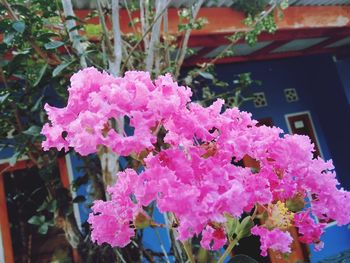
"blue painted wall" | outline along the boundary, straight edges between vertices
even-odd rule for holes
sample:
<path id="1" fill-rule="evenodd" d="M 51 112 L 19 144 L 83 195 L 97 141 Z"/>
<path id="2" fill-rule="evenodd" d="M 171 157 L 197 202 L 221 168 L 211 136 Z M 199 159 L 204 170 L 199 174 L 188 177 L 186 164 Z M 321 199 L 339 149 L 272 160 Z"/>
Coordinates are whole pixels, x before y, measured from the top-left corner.
<path id="1" fill-rule="evenodd" d="M 254 62 L 238 64 L 217 65 L 217 70 L 219 77 L 224 79 L 230 83 L 236 74 L 247 72 L 251 72 L 253 79 L 263 81 L 261 86 L 256 85 L 252 87 L 252 92 L 265 92 L 267 100 L 268 106 L 260 108 L 255 108 L 252 102 L 248 102 L 240 108 L 253 113 L 253 118 L 258 119 L 268 117 L 272 117 L 274 124 L 279 127 L 288 132 L 287 124 L 285 118 L 285 114 L 307 111 L 311 113 L 317 136 L 319 140 L 321 150 L 325 159 L 332 158 L 335 164 L 339 179 L 344 187 L 350 189 L 350 168 L 348 164 L 349 158 L 348 159 L 347 149 L 350 145 L 350 137 L 345 135 L 350 134 L 350 110 L 344 90 L 337 71 L 337 67 L 330 56 L 313 56 L 307 57 L 268 61 Z M 296 102 L 287 102 L 284 96 L 283 90 L 287 88 L 296 88 L 300 100 Z"/>
<path id="2" fill-rule="evenodd" d="M 343 60 L 339 60 L 336 62 L 338 73 L 340 78 L 349 103 L 350 105 L 350 58 L 348 58 Z"/>
<path id="3" fill-rule="evenodd" d="M 252 87 L 252 92 L 265 92 L 268 107 L 255 108 L 252 101 L 245 104 L 240 109 L 252 112 L 255 119 L 271 117 L 275 125 L 288 132 L 285 114 L 309 111 L 313 120 L 322 153 L 325 159 L 333 159 L 339 179 L 344 187 L 350 190 L 350 171 L 348 150 L 350 146 L 350 116 L 348 101 L 338 71 L 346 72 L 350 70 L 350 61 L 342 63 L 340 67 L 336 65 L 331 56 L 324 55 L 320 56 L 314 56 L 279 60 L 220 65 L 216 67 L 219 77 L 231 83 L 237 73 L 251 72 L 253 79 L 263 81 L 261 86 L 256 85 Z M 350 248 L 350 231 L 346 227 L 329 226 L 322 239 L 326 244 L 324 249 L 320 252 L 315 252 L 311 247 L 311 261 L 315 262 Z M 287 88 L 296 88 L 300 100 L 296 102 L 287 102 L 283 90 Z M 350 73 L 343 80 L 350 84 Z"/>

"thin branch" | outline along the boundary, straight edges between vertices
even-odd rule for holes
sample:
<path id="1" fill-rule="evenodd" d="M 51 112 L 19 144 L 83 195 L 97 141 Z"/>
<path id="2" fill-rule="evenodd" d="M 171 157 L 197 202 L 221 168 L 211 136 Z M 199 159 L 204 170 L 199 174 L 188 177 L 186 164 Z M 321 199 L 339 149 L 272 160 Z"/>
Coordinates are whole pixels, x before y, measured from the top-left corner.
<path id="1" fill-rule="evenodd" d="M 131 26 L 133 30 L 134 34 L 138 33 L 137 32 L 137 31 L 134 24 L 133 20 L 132 15 L 128 6 L 128 4 L 126 0 L 122 0 L 124 1 L 124 6 L 127 11 L 128 17 L 131 24 Z"/>
<path id="2" fill-rule="evenodd" d="M 0 79 L 4 85 L 7 90 L 9 89 L 8 83 L 7 82 L 6 77 L 4 73 L 3 69 L 0 65 Z"/>
<path id="3" fill-rule="evenodd" d="M 164 54 L 165 52 L 164 58 L 166 66 L 169 67 L 171 66 L 171 62 L 170 55 L 169 47 L 170 43 L 168 37 L 168 10 L 166 10 L 163 17 L 163 24 L 164 40 L 166 48 L 165 49 Z"/>
<path id="4" fill-rule="evenodd" d="M 148 11 L 148 6 L 149 2 L 144 0 L 140 0 L 140 13 L 141 25 L 141 29 L 142 35 L 146 36 L 144 38 L 143 36 L 144 45 L 144 49 L 147 50 L 148 48 L 149 42 L 148 35 L 145 35 L 145 33 L 148 27 L 148 16 L 145 14 L 145 10 Z M 147 5 L 144 5 L 144 1 L 145 3 Z M 146 15 L 146 17 L 144 16 Z"/>
<path id="5" fill-rule="evenodd" d="M 108 30 L 105 19 L 105 16 L 101 6 L 100 0 L 96 0 L 97 10 L 99 15 L 99 19 L 102 29 L 106 46 L 106 52 L 108 56 L 113 56 L 113 47 L 109 37 Z"/>
<path id="6" fill-rule="evenodd" d="M 83 69 L 87 67 L 87 63 L 84 54 L 85 49 L 81 43 L 80 43 L 78 30 L 76 29 L 72 30 L 76 25 L 76 21 L 72 19 L 67 19 L 67 17 L 75 17 L 75 13 L 74 13 L 72 4 L 71 0 L 61 0 L 63 8 L 65 19 L 66 17 L 65 23 L 68 33 L 71 43 L 72 41 L 73 47 L 77 52 L 80 58 L 80 63 Z"/>
<path id="7" fill-rule="evenodd" d="M 237 243 L 238 242 L 238 238 L 237 238 L 233 240 L 229 243 L 229 245 L 226 249 L 224 253 L 217 262 L 218 263 L 223 263 L 226 258 L 230 253 L 231 251 Z"/>
<path id="8" fill-rule="evenodd" d="M 195 263 L 195 260 L 192 252 L 191 239 L 188 240 L 184 242 L 183 243 L 184 249 L 188 257 L 188 259 L 191 263 Z"/>
<path id="9" fill-rule="evenodd" d="M 150 41 L 146 59 L 146 65 L 145 67 L 146 71 L 151 72 L 155 59 L 155 52 L 158 48 L 157 45 L 159 44 L 160 40 L 160 31 L 162 19 L 161 19 L 165 10 L 162 12 L 163 7 L 164 3 L 162 0 L 156 0 L 156 16 L 157 18 L 160 14 L 160 19 L 158 19 L 156 23 L 153 25 L 151 35 L 151 39 Z"/>
<path id="10" fill-rule="evenodd" d="M 139 41 L 135 44 L 131 50 L 130 49 L 129 55 L 126 59 L 122 68 L 121 72 L 123 72 L 124 69 L 128 61 L 131 57 L 138 46 L 142 43 L 144 39 L 147 35 L 152 29 L 154 24 L 158 21 L 158 19 L 162 17 L 163 14 L 167 9 L 171 1 L 172 0 L 167 0 L 167 5 L 166 3 L 165 7 L 159 15 L 155 17 L 155 18 L 148 28 L 141 37 Z"/>
<path id="11" fill-rule="evenodd" d="M 157 228 L 155 226 L 154 230 L 156 234 L 160 246 L 164 256 L 165 256 L 165 259 L 167 263 L 170 263 L 170 261 L 168 257 L 168 255 L 164 247 L 163 243 L 161 239 L 161 237 L 159 233 Z"/>
<path id="12" fill-rule="evenodd" d="M 179 58 L 176 63 L 175 78 L 176 78 L 179 76 L 180 70 L 185 58 L 187 49 L 188 43 L 192 29 L 190 28 L 188 28 L 185 33 L 182 44 L 180 53 Z M 201 7 L 204 1 L 205 0 L 199 0 L 194 8 L 193 7 L 192 13 L 192 17 L 190 23 L 192 23 L 194 22 Z"/>

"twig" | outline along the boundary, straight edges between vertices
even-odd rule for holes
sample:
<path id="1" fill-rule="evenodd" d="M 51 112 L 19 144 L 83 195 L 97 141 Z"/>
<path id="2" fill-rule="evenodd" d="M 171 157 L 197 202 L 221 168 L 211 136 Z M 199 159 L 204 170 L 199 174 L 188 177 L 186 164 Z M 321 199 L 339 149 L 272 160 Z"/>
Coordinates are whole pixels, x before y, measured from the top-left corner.
<path id="1" fill-rule="evenodd" d="M 106 49 L 108 56 L 113 56 L 113 47 L 109 37 L 108 30 L 106 25 L 105 16 L 101 6 L 100 0 L 96 0 L 97 9 L 99 16 L 99 20 L 101 25 L 104 38 L 106 45 Z"/>
<path id="2" fill-rule="evenodd" d="M 192 252 L 191 239 L 188 240 L 184 242 L 183 243 L 184 249 L 187 255 L 189 260 L 191 263 L 195 263 L 195 260 Z"/>
<path id="3" fill-rule="evenodd" d="M 148 19 L 147 21 L 148 16 L 145 17 L 145 10 L 149 11 L 148 10 L 148 1 L 146 1 L 146 6 L 144 6 L 144 1 L 146 0 L 140 0 L 140 12 L 141 26 L 141 30 L 142 34 L 144 37 L 142 38 L 144 42 L 144 49 L 147 50 L 148 48 L 149 40 L 146 34 L 144 33 L 147 31 L 148 25 Z"/>
<path id="4" fill-rule="evenodd" d="M 8 90 L 9 88 L 6 78 L 5 74 L 4 73 L 3 69 L 0 65 L 0 76 L 3 83 L 6 89 Z"/>
<path id="5" fill-rule="evenodd" d="M 157 228 L 154 228 L 154 230 L 156 234 L 158 240 L 162 251 L 165 257 L 167 263 L 170 263 L 170 261 L 168 257 L 167 253 L 165 249 L 159 233 Z"/>
<path id="6" fill-rule="evenodd" d="M 223 263 L 226 258 L 230 253 L 231 251 L 237 243 L 238 242 L 238 238 L 237 238 L 233 240 L 229 243 L 229 245 L 226 249 L 224 253 L 219 259 L 217 262 L 218 263 Z"/>
<path id="7" fill-rule="evenodd" d="M 257 214 L 258 210 L 258 205 L 260 204 L 256 204 L 254 210 L 254 211 L 251 217 L 251 220 L 254 220 Z"/>
<path id="8" fill-rule="evenodd" d="M 190 28 L 189 27 L 186 31 L 183 39 L 180 53 L 179 58 L 177 61 L 177 64 L 175 73 L 175 77 L 176 79 L 179 75 L 181 67 L 185 58 L 187 49 L 188 43 L 192 29 Z M 193 23 L 195 20 L 200 9 L 202 5 L 204 0 L 199 0 L 196 6 L 193 8 L 191 21 L 188 22 Z"/>
<path id="9" fill-rule="evenodd" d="M 155 18 L 147 29 L 143 34 L 140 39 L 133 47 L 130 51 L 128 56 L 125 60 L 123 66 L 121 70 L 121 72 L 123 72 L 128 61 L 131 57 L 138 46 L 141 44 L 143 40 L 152 29 L 153 26 L 167 9 L 171 1 L 169 0 L 167 0 L 167 3 L 165 7 L 159 15 L 155 17 Z"/>
<path id="10" fill-rule="evenodd" d="M 124 6 L 127 11 L 128 17 L 131 24 L 131 26 L 133 30 L 134 34 L 138 33 L 137 32 L 137 31 L 133 22 L 133 20 L 130 10 L 128 6 L 128 4 L 126 0 L 122 0 L 124 1 Z"/>
<path id="11" fill-rule="evenodd" d="M 165 11 L 163 18 L 163 25 L 164 37 L 165 35 L 164 41 L 166 45 L 165 53 L 164 57 L 165 61 L 165 65 L 166 63 L 167 67 L 170 67 L 171 65 L 170 58 L 169 43 L 167 35 L 168 35 L 168 10 Z"/>
<path id="12" fill-rule="evenodd" d="M 146 71 L 151 72 L 155 59 L 155 55 L 154 54 L 156 49 L 158 49 L 157 45 L 159 44 L 160 38 L 160 33 L 161 23 L 162 19 L 161 18 L 166 9 L 162 11 L 164 3 L 162 0 L 156 0 L 156 17 L 160 16 L 160 20 L 159 18 L 154 25 L 153 24 L 151 35 L 151 39 L 150 41 L 146 59 L 146 68 L 145 66 Z"/>

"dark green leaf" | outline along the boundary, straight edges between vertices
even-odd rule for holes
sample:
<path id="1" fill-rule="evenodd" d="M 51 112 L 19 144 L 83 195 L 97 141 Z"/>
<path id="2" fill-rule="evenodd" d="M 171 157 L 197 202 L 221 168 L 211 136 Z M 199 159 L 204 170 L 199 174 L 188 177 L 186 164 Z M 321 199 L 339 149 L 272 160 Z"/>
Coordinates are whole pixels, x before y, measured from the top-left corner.
<path id="1" fill-rule="evenodd" d="M 65 20 L 75 20 L 81 23 L 85 23 L 85 22 L 77 17 L 74 16 L 70 16 L 70 15 L 66 17 Z"/>
<path id="2" fill-rule="evenodd" d="M 34 87 L 38 85 L 40 82 L 45 73 L 48 66 L 47 62 L 41 69 L 37 78 L 34 84 L 33 85 Z"/>
<path id="3" fill-rule="evenodd" d="M 73 200 L 74 203 L 79 203 L 87 201 L 86 200 L 86 198 L 84 196 L 80 195 L 78 196 L 76 196 Z"/>
<path id="4" fill-rule="evenodd" d="M 12 26 L 17 32 L 22 34 L 24 32 L 25 28 L 25 23 L 22 21 L 17 21 L 13 23 Z"/>
<path id="5" fill-rule="evenodd" d="M 49 225 L 46 223 L 45 223 L 41 225 L 38 230 L 39 233 L 45 235 L 47 233 Z"/>
<path id="6" fill-rule="evenodd" d="M 9 97 L 10 93 L 7 93 L 1 96 L 0 97 L 0 105 L 2 103 Z"/>
<path id="7" fill-rule="evenodd" d="M 41 104 L 43 97 L 42 95 L 36 102 L 33 107 L 32 107 L 30 111 L 33 112 L 37 110 Z"/>
<path id="8" fill-rule="evenodd" d="M 71 32 L 75 30 L 80 30 L 84 29 L 84 26 L 82 25 L 77 25 L 75 26 L 71 28 L 70 28 L 69 32 Z"/>
<path id="9" fill-rule="evenodd" d="M 20 12 L 25 15 L 27 15 L 31 13 L 29 9 L 25 6 L 21 4 L 11 4 L 11 8 L 14 9 L 18 10 Z"/>
<path id="10" fill-rule="evenodd" d="M 57 207 L 58 203 L 57 205 L 57 200 L 52 200 L 52 201 L 48 203 L 47 210 L 52 213 L 56 211 L 57 209 Z"/>
<path id="11" fill-rule="evenodd" d="M 55 49 L 64 45 L 64 42 L 60 41 L 54 41 L 47 43 L 44 45 L 45 49 L 49 50 L 51 49 Z"/>
<path id="12" fill-rule="evenodd" d="M 35 215 L 31 217 L 28 221 L 29 224 L 38 225 L 40 225 L 44 223 L 45 221 L 45 216 L 43 215 L 37 216 L 39 215 Z"/>
<path id="13" fill-rule="evenodd" d="M 41 127 L 34 125 L 32 126 L 26 130 L 22 132 L 27 135 L 35 136 L 39 135 L 40 131 L 41 131 Z"/>
<path id="14" fill-rule="evenodd" d="M 35 211 L 40 212 L 46 210 L 48 204 L 49 203 L 46 202 L 42 203 L 38 209 Z"/>
<path id="15" fill-rule="evenodd" d="M 46 32 L 44 33 L 39 35 L 36 39 L 39 41 L 45 41 L 45 42 L 50 40 L 51 37 L 58 37 L 59 35 L 55 33 L 50 32 Z"/>
<path id="16" fill-rule="evenodd" d="M 71 61 L 63 63 L 56 67 L 53 71 L 52 76 L 55 77 L 60 74 L 63 70 L 73 63 L 73 61 Z"/>

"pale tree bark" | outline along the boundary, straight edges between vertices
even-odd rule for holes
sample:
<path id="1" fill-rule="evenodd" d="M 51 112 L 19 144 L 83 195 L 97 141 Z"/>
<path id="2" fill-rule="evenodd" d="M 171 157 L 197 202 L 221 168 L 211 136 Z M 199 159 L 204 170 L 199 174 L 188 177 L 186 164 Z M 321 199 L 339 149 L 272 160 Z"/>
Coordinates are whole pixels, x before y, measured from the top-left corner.
<path id="1" fill-rule="evenodd" d="M 146 65 L 145 70 L 149 72 L 151 72 L 155 61 L 155 55 L 158 48 L 157 45 L 159 45 L 160 41 L 160 34 L 162 18 L 161 16 L 154 24 L 152 28 L 151 35 L 151 37 L 148 50 L 146 50 L 147 54 L 146 61 Z M 156 11 L 155 16 L 156 18 L 160 16 L 164 11 L 164 10 L 168 4 L 168 1 L 160 0 L 156 0 Z"/>
<path id="2" fill-rule="evenodd" d="M 112 16 L 111 15 L 112 22 L 113 44 L 113 48 L 110 44 L 108 30 L 104 20 L 104 16 L 98 1 L 98 5 L 100 17 L 101 24 L 105 33 L 105 37 L 107 41 L 107 49 L 110 49 L 107 53 L 109 65 L 109 72 L 114 76 L 119 76 L 121 68 L 123 49 L 122 38 L 120 27 L 119 14 L 119 0 L 111 0 Z M 110 185 L 113 185 L 116 181 L 116 175 L 119 170 L 119 156 L 110 149 L 106 147 L 102 147 L 100 150 L 98 155 L 101 163 L 103 180 L 105 188 Z M 117 119 L 117 128 L 119 133 L 123 134 L 124 128 L 124 118 Z"/>
<path id="3" fill-rule="evenodd" d="M 122 59 L 122 40 L 120 27 L 119 16 L 119 0 L 112 0 L 112 25 L 114 44 L 113 63 L 110 64 L 110 71 L 114 76 L 118 76 L 120 75 L 120 71 Z"/>
<path id="4" fill-rule="evenodd" d="M 148 19 L 148 15 L 147 17 L 149 5 L 149 0 L 140 0 L 139 5 L 140 3 L 140 11 L 141 29 L 142 35 L 144 36 L 143 40 L 144 44 L 144 49 L 147 50 L 148 50 L 149 42 L 149 37 L 146 33 L 148 26 L 149 28 Z"/>
<path id="5" fill-rule="evenodd" d="M 66 19 L 65 23 L 69 36 L 71 43 L 72 41 L 73 47 L 77 52 L 80 58 L 80 63 L 82 68 L 86 68 L 87 64 L 86 60 L 84 56 L 85 48 L 81 43 L 79 37 L 80 36 L 77 29 L 72 29 L 76 26 L 76 22 L 74 19 L 70 18 L 71 19 Z M 61 0 L 65 17 L 66 18 L 72 16 L 70 17 L 75 17 L 75 15 L 72 4 L 71 0 Z"/>

